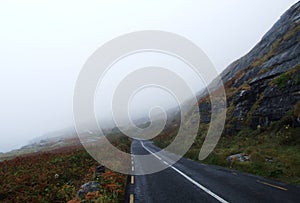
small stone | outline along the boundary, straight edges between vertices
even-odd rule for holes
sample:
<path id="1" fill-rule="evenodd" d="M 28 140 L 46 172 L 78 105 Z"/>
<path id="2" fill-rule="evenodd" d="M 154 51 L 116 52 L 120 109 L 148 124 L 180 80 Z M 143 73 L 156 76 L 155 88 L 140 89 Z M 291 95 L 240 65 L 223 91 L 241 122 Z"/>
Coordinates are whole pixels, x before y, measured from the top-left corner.
<path id="1" fill-rule="evenodd" d="M 96 192 L 100 190 L 100 183 L 95 181 L 91 181 L 87 183 L 86 183 L 80 187 L 82 188 L 78 191 L 78 194 L 77 192 L 78 197 L 83 198 L 87 195 L 85 194 Z"/>
<path id="2" fill-rule="evenodd" d="M 95 174 L 96 177 L 102 174 L 103 173 L 105 173 L 105 166 L 101 165 L 100 165 L 96 167 Z"/>

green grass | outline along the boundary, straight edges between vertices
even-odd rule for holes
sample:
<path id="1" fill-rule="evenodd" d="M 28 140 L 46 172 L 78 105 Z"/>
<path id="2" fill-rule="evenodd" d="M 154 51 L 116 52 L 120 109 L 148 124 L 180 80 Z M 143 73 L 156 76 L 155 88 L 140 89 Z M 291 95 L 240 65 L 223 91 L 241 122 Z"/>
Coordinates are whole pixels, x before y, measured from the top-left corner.
<path id="1" fill-rule="evenodd" d="M 291 77 L 289 73 L 284 73 L 280 75 L 273 80 L 273 82 L 277 85 L 279 89 L 283 89 L 286 85 L 287 82 L 290 78 Z"/>
<path id="2" fill-rule="evenodd" d="M 241 171 L 279 180 L 293 184 L 300 185 L 300 128 L 295 128 L 283 126 L 276 130 L 269 129 L 263 132 L 258 130 L 244 129 L 236 136 L 226 137 L 222 137 L 213 153 L 208 156 L 204 161 L 204 163 L 224 166 L 225 167 L 230 167 L 230 163 L 225 159 L 230 155 L 238 153 L 249 154 L 252 160 L 248 162 L 237 162 L 233 163 L 232 168 Z M 265 158 L 272 158 L 273 162 L 267 162 Z M 194 148 L 189 151 L 197 154 Z M 192 158 L 196 160 L 194 155 Z"/>
<path id="3" fill-rule="evenodd" d="M 269 128 L 253 130 L 249 128 L 245 128 L 236 135 L 234 136 L 222 136 L 218 144 L 215 149 L 203 162 L 207 164 L 218 165 L 226 167 L 232 167 L 233 169 L 274 179 L 293 184 L 300 185 L 300 128 L 298 127 L 294 128 L 285 124 L 286 120 L 282 119 L 281 121 L 273 123 Z M 185 155 L 186 158 L 199 161 L 198 156 L 208 128 L 209 124 L 201 124 L 199 130 L 197 138 L 190 149 Z M 244 162 L 235 162 L 232 164 L 225 159 L 229 156 L 237 153 L 241 153 L 250 155 L 252 161 Z M 164 135 L 163 139 L 161 138 L 154 139 L 155 144 L 162 148 L 166 147 L 177 134 L 174 132 L 168 136 Z M 267 162 L 265 158 L 272 158 L 273 162 Z"/>

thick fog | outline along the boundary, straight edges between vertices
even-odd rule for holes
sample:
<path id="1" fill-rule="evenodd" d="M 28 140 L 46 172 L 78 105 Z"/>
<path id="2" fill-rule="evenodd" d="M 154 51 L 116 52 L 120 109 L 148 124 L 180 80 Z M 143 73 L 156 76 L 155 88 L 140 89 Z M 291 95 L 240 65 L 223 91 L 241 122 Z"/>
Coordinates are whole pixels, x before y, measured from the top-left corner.
<path id="1" fill-rule="evenodd" d="M 72 109 L 74 88 L 77 77 L 82 67 L 91 54 L 104 43 L 123 34 L 141 30 L 161 30 L 175 33 L 184 36 L 200 47 L 208 56 L 219 73 L 232 62 L 245 54 L 252 48 L 280 17 L 297 0 L 257 0 L 239 1 L 235 0 L 185 1 L 97 1 L 39 1 L 35 0 L 23 1 L 1 1 L 0 6 L 0 91 L 1 95 L 0 104 L 0 152 L 8 151 L 24 145 L 32 139 L 52 131 L 74 126 Z M 109 74 L 104 90 L 96 93 L 96 108 L 102 113 L 97 113 L 98 119 L 106 125 L 110 124 L 110 118 L 109 99 L 118 81 L 131 71 L 142 66 L 167 66 L 186 78 L 192 90 L 196 92 L 204 87 L 204 83 L 190 72 L 185 70 L 184 64 L 170 58 L 153 54 L 144 54 L 126 60 L 115 65 Z M 148 115 L 148 110 L 154 102 L 165 107 L 176 106 L 176 101 L 172 97 L 159 89 L 151 88 L 136 94 L 129 108 L 133 118 Z"/>

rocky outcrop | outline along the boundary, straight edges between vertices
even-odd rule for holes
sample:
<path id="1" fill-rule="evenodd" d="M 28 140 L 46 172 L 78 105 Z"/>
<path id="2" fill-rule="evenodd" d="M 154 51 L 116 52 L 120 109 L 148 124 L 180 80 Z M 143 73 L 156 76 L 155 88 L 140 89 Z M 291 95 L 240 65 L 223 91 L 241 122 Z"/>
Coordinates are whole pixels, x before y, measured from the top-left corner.
<path id="1" fill-rule="evenodd" d="M 299 13 L 300 2 L 298 2 L 288 10 L 272 28 L 265 35 L 259 43 L 246 55 L 233 63 L 226 68 L 221 75 L 224 82 L 225 83 L 235 78 L 237 73 L 241 71 L 245 71 L 250 68 L 255 68 L 247 71 L 247 77 L 240 81 L 240 82 L 244 81 L 248 78 L 254 78 L 255 73 L 258 73 L 261 69 L 265 69 L 269 68 L 273 66 L 277 66 L 285 62 L 292 62 L 288 67 L 292 67 L 298 63 L 295 57 L 299 57 L 299 33 L 300 11 Z"/>
<path id="2" fill-rule="evenodd" d="M 300 18 L 300 2 L 298 2 L 289 9 L 253 49 L 246 55 L 233 63 L 222 72 L 221 76 L 224 83 L 227 95 L 228 112 L 227 113 L 227 122 L 225 132 L 227 134 L 234 134 L 246 126 L 253 128 L 269 126 L 272 122 L 280 120 L 288 115 L 292 115 L 293 108 L 300 99 Z M 201 115 L 201 121 L 207 123 L 210 119 L 207 113 L 209 109 L 207 106 L 208 99 L 201 98 L 199 104 L 199 108 Z"/>

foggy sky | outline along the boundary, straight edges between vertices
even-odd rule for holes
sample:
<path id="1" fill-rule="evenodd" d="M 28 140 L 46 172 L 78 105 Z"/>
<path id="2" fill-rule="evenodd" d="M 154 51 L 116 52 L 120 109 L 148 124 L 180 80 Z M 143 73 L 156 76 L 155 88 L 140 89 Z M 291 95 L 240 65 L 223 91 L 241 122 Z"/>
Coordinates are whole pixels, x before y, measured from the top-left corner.
<path id="1" fill-rule="evenodd" d="M 250 0 L 246 1 L 232 0 L 221 1 L 217 0 L 201 1 L 197 0 L 191 1 L 157 1 L 98 1 L 43 1 L 39 0 L 19 1 L 0 1 L 0 91 L 1 95 L 0 104 L 0 151 L 7 151 L 22 146 L 32 139 L 45 133 L 73 126 L 72 101 L 75 82 L 82 66 L 91 54 L 104 43 L 116 37 L 126 33 L 142 30 L 160 30 L 172 32 L 183 36 L 197 44 L 209 57 L 219 72 L 225 68 L 233 61 L 244 55 L 252 48 L 280 17 L 297 0 Z M 153 101 L 145 96 L 140 96 L 139 101 L 146 98 L 147 106 Z M 196 91 L 199 87 L 190 79 L 192 88 Z M 135 106 L 138 111 L 143 110 L 144 106 Z M 112 76 L 112 81 L 121 76 Z M 186 77 L 190 77 L 187 72 Z M 172 99 L 167 101 L 172 103 Z"/>

